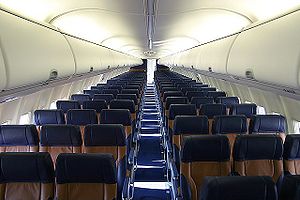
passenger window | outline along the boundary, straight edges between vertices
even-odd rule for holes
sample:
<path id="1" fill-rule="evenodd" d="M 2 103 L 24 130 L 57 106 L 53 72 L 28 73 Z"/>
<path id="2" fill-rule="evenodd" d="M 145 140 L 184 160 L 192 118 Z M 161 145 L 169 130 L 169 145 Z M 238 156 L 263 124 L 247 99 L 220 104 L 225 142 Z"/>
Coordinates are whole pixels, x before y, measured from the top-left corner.
<path id="1" fill-rule="evenodd" d="M 19 122 L 19 124 L 23 125 L 24 124 L 30 124 L 31 120 L 31 112 L 27 113 L 21 116 Z"/>
<path id="2" fill-rule="evenodd" d="M 293 121 L 294 133 L 299 134 L 300 134 L 300 122 L 298 121 Z"/>
<path id="3" fill-rule="evenodd" d="M 56 101 L 52 102 L 50 105 L 50 109 L 56 109 L 57 108 L 56 105 Z"/>
<path id="4" fill-rule="evenodd" d="M 262 106 L 257 106 L 257 114 L 261 115 L 265 115 L 266 113 L 266 111 L 264 107 Z"/>

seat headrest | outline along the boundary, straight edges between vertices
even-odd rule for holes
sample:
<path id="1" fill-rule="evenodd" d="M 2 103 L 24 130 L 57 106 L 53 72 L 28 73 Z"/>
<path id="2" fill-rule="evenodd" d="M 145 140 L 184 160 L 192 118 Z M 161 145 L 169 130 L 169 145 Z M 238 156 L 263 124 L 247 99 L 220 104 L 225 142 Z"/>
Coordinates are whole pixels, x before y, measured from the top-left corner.
<path id="1" fill-rule="evenodd" d="M 78 126 L 68 125 L 45 125 L 47 126 L 42 126 L 40 134 L 40 140 L 41 146 L 81 146 L 82 144 L 81 134 L 80 130 Z"/>
<path id="2" fill-rule="evenodd" d="M 65 119 L 64 114 L 62 110 L 37 110 L 34 112 L 34 116 L 35 124 L 38 125 L 55 124 L 65 124 Z"/>
<path id="3" fill-rule="evenodd" d="M 116 95 L 119 94 L 119 90 L 117 89 L 103 89 L 102 92 L 104 94 L 111 94 L 115 97 L 113 98 L 116 98 Z"/>
<path id="4" fill-rule="evenodd" d="M 216 91 L 216 88 L 212 87 L 201 87 L 201 90 L 204 91 L 208 92 L 211 91 Z"/>
<path id="5" fill-rule="evenodd" d="M 212 119 L 214 116 L 219 115 L 226 115 L 226 106 L 222 104 L 203 104 L 200 109 L 200 115 L 205 115 L 210 119 Z"/>
<path id="6" fill-rule="evenodd" d="M 298 134 L 288 134 L 285 139 L 284 146 L 284 150 L 283 157 L 285 160 L 289 160 L 300 159 L 300 135 Z"/>
<path id="7" fill-rule="evenodd" d="M 114 99 L 114 95 L 112 94 L 95 94 L 94 97 L 93 101 L 94 100 L 105 100 L 107 103 L 108 104 Z"/>
<path id="8" fill-rule="evenodd" d="M 249 130 L 250 133 L 286 133 L 286 120 L 284 116 L 280 115 L 254 115 L 256 116 L 252 116 L 250 121 Z"/>
<path id="9" fill-rule="evenodd" d="M 206 97 L 207 96 L 207 92 L 205 91 L 190 91 L 186 92 L 186 94 L 187 98 L 188 96 L 188 98 L 190 102 L 192 98 L 195 97 Z"/>
<path id="10" fill-rule="evenodd" d="M 57 110 L 58 109 L 64 110 L 62 111 L 65 113 L 70 109 L 80 109 L 80 105 L 78 101 L 70 100 L 58 100 L 56 103 Z"/>
<path id="11" fill-rule="evenodd" d="M 0 177 L 1 183 L 24 182 L 33 182 L 50 183 L 54 183 L 54 170 L 52 160 L 50 154 L 47 152 L 10 152 L 6 153 L 0 153 L 0 160 L 1 170 Z"/>
<path id="12" fill-rule="evenodd" d="M 184 96 L 182 92 L 178 91 L 167 91 L 163 93 L 163 99 L 164 103 L 167 97 L 176 96 Z"/>
<path id="13" fill-rule="evenodd" d="M 220 116 L 215 116 L 213 122 L 212 129 L 212 133 L 215 134 L 229 134 L 227 133 L 242 134 L 247 133 L 247 120 L 246 116 L 240 115 L 231 116 L 227 115 L 222 115 Z"/>
<path id="14" fill-rule="evenodd" d="M 67 112 L 67 124 L 78 125 L 84 126 L 90 124 L 97 124 L 98 122 L 96 111 L 92 109 L 87 109 L 83 110 L 77 109 L 72 109 Z"/>
<path id="15" fill-rule="evenodd" d="M 117 97 L 117 99 L 126 99 L 133 100 L 136 106 L 138 103 L 138 99 L 136 94 L 118 94 Z"/>
<path id="16" fill-rule="evenodd" d="M 89 125 L 85 127 L 84 136 L 84 142 L 85 146 L 124 146 L 126 145 L 125 132 L 123 125 L 119 124 L 101 124 L 99 125 Z"/>
<path id="17" fill-rule="evenodd" d="M 234 146 L 233 154 L 234 160 L 238 161 L 249 160 L 280 160 L 282 159 L 283 149 L 283 145 L 282 140 L 279 136 L 271 134 L 262 134 L 258 135 L 256 134 L 254 135 L 238 135 L 236 138 Z"/>
<path id="18" fill-rule="evenodd" d="M 166 108 L 164 109 L 168 110 L 171 104 L 187 104 L 188 102 L 188 101 L 187 97 L 167 97 L 166 100 Z"/>
<path id="19" fill-rule="evenodd" d="M 208 134 L 208 118 L 205 116 L 186 116 L 180 115 L 182 116 L 176 116 L 174 122 L 174 128 L 173 132 L 175 135 L 194 134 Z"/>
<path id="20" fill-rule="evenodd" d="M 207 96 L 209 97 L 213 97 L 215 99 L 219 97 L 226 97 L 226 93 L 222 91 L 208 91 Z"/>
<path id="21" fill-rule="evenodd" d="M 229 106 L 237 104 L 239 104 L 239 100 L 238 97 L 232 97 L 234 96 L 229 97 L 225 97 L 221 96 L 223 97 L 217 97 L 216 99 L 216 103 L 225 104 L 223 105 Z"/>
<path id="22" fill-rule="evenodd" d="M 100 118 L 101 118 L 100 121 L 101 124 L 121 124 L 124 126 L 131 126 L 131 118 L 130 111 L 127 109 L 104 109 L 101 111 Z"/>
<path id="23" fill-rule="evenodd" d="M 257 109 L 257 108 L 256 104 L 234 104 L 236 105 L 232 105 L 230 111 L 230 115 L 244 115 L 248 118 L 253 117 L 251 116 L 256 115 Z"/>
<path id="24" fill-rule="evenodd" d="M 230 150 L 229 141 L 227 137 L 223 135 L 202 135 L 200 136 L 185 136 L 183 140 L 183 146 L 181 150 L 181 161 L 186 163 L 187 162 L 210 161 L 228 161 L 230 158 Z"/>
<path id="25" fill-rule="evenodd" d="M 117 89 L 119 93 L 123 88 L 121 87 L 123 86 L 111 85 L 113 86 L 109 86 L 108 89 Z"/>
<path id="26" fill-rule="evenodd" d="M 85 94 L 89 94 L 87 95 L 91 96 L 89 97 L 93 99 L 95 94 L 101 93 L 97 90 L 99 89 L 96 90 L 83 90 L 84 95 Z"/>
<path id="27" fill-rule="evenodd" d="M 127 109 L 131 112 L 129 113 L 133 113 L 137 112 L 135 110 L 135 104 L 133 100 L 125 99 L 119 99 L 117 100 L 112 100 L 110 104 L 110 109 Z"/>
<path id="28" fill-rule="evenodd" d="M 87 101 L 91 99 L 90 96 L 91 95 L 85 94 L 74 94 L 72 95 L 71 96 L 71 100 L 73 100 L 78 101 L 81 105 L 83 101 Z"/>
<path id="29" fill-rule="evenodd" d="M 139 90 L 137 89 L 124 89 L 120 92 L 123 94 L 134 94 L 138 96 L 139 94 Z"/>
<path id="30" fill-rule="evenodd" d="M 185 94 L 189 91 L 196 91 L 200 90 L 200 88 L 194 87 L 182 87 L 181 90 L 183 93 L 184 94 Z"/>
<path id="31" fill-rule="evenodd" d="M 177 91 L 179 90 L 175 87 L 162 87 L 161 92 L 163 93 L 167 91 Z"/>
<path id="32" fill-rule="evenodd" d="M 83 102 L 83 109 L 92 109 L 96 110 L 97 113 L 100 113 L 102 109 L 107 109 L 108 107 L 106 101 L 103 99 L 100 100 L 86 101 Z"/>
<path id="33" fill-rule="evenodd" d="M 77 154 L 71 153 L 69 154 L 63 153 L 58 156 L 56 163 L 56 176 L 58 184 L 73 183 L 96 183 L 115 184 L 117 176 L 116 171 L 115 161 L 112 154 Z"/>
<path id="34" fill-rule="evenodd" d="M 170 120 L 174 120 L 177 115 L 197 115 L 197 112 L 196 105 L 192 104 L 171 104 L 169 108 L 169 118 Z"/>
<path id="35" fill-rule="evenodd" d="M 199 200 L 252 200 L 256 199 L 263 200 L 277 200 L 277 191 L 276 186 L 271 177 L 263 176 L 237 176 L 215 177 L 211 176 L 209 177 L 205 177 L 203 184 L 201 188 L 200 196 Z"/>
<path id="36" fill-rule="evenodd" d="M 280 196 L 280 200 L 299 200 L 300 198 L 300 175 L 289 175 L 284 177 L 281 189 Z"/>
<path id="37" fill-rule="evenodd" d="M 0 128 L 0 146 L 38 146 L 39 142 L 38 136 L 38 132 L 35 125 L 1 125 Z"/>
<path id="38" fill-rule="evenodd" d="M 198 109 L 204 104 L 212 104 L 214 103 L 214 99 L 211 97 L 192 97 L 191 100 L 191 104 L 195 104 Z"/>

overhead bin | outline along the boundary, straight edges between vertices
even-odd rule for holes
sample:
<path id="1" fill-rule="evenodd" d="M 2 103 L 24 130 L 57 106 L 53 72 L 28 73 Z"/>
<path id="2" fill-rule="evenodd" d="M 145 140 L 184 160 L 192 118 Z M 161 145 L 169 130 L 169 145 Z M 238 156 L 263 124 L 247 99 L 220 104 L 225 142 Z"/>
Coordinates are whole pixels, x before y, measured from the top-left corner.
<path id="1" fill-rule="evenodd" d="M 66 36 L 66 37 L 70 44 L 73 52 L 76 64 L 76 74 L 85 73 L 86 73 L 93 70 L 94 71 L 101 70 L 105 67 L 102 64 L 101 60 L 102 56 L 102 52 L 101 50 L 103 47 L 97 45 L 83 40 L 78 39 L 68 36 Z"/>
<path id="2" fill-rule="evenodd" d="M 0 90 L 4 89 L 6 85 L 6 72 L 4 60 L 1 49 L 0 47 Z M 1 41 L 0 43 L 1 45 Z"/>
<path id="3" fill-rule="evenodd" d="M 5 67 L 7 71 L 7 84 L 4 89 L 8 89 L 16 87 L 35 83 L 48 80 L 51 72 L 56 71 L 58 77 L 65 77 L 75 73 L 75 65 L 71 50 L 65 38 L 60 33 L 43 26 L 38 25 L 2 11 L 0 11 L 0 26 L 1 48 L 5 57 Z M 2 79 L 5 73 L 1 72 L 1 79 Z M 1 80 L 0 87 L 3 87 L 3 81 Z M 0 64 L 0 69 L 3 69 L 2 64 Z"/>
<path id="4" fill-rule="evenodd" d="M 299 11 L 280 18 L 268 23 L 251 29 L 240 34 L 234 44 L 229 57 L 228 68 L 228 73 L 239 76 L 245 77 L 246 72 L 252 74 L 256 80 L 274 83 L 294 87 L 299 87 L 299 82 L 300 78 L 299 74 L 300 60 L 300 28 L 299 24 L 300 18 L 300 13 Z"/>

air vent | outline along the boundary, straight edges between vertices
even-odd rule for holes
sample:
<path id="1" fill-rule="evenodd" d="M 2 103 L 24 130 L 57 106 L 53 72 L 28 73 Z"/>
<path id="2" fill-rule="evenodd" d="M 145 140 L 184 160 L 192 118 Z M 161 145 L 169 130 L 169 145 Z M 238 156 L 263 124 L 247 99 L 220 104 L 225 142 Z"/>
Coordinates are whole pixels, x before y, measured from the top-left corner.
<path id="1" fill-rule="evenodd" d="M 256 79 L 254 78 L 254 74 L 252 70 L 252 69 L 247 69 L 245 73 L 245 77 L 251 79 Z"/>
<path id="2" fill-rule="evenodd" d="M 54 69 L 50 71 L 49 80 L 53 80 L 57 78 L 58 76 L 58 71 L 55 69 Z"/>

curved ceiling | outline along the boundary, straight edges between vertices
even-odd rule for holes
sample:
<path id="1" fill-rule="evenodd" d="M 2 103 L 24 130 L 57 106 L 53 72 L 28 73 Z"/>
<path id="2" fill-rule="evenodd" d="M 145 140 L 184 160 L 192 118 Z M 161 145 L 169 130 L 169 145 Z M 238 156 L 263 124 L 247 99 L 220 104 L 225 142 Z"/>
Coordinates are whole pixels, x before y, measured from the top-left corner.
<path id="1" fill-rule="evenodd" d="M 68 0 L 0 0 L 0 7 L 26 17 L 54 25 L 62 31 L 85 39 L 135 56 L 144 58 L 150 56 L 157 58 L 161 57 L 234 33 L 255 22 L 271 19 L 284 13 L 300 8 L 300 0 L 238 0 L 190 0 L 186 1 L 178 0 Z"/>

